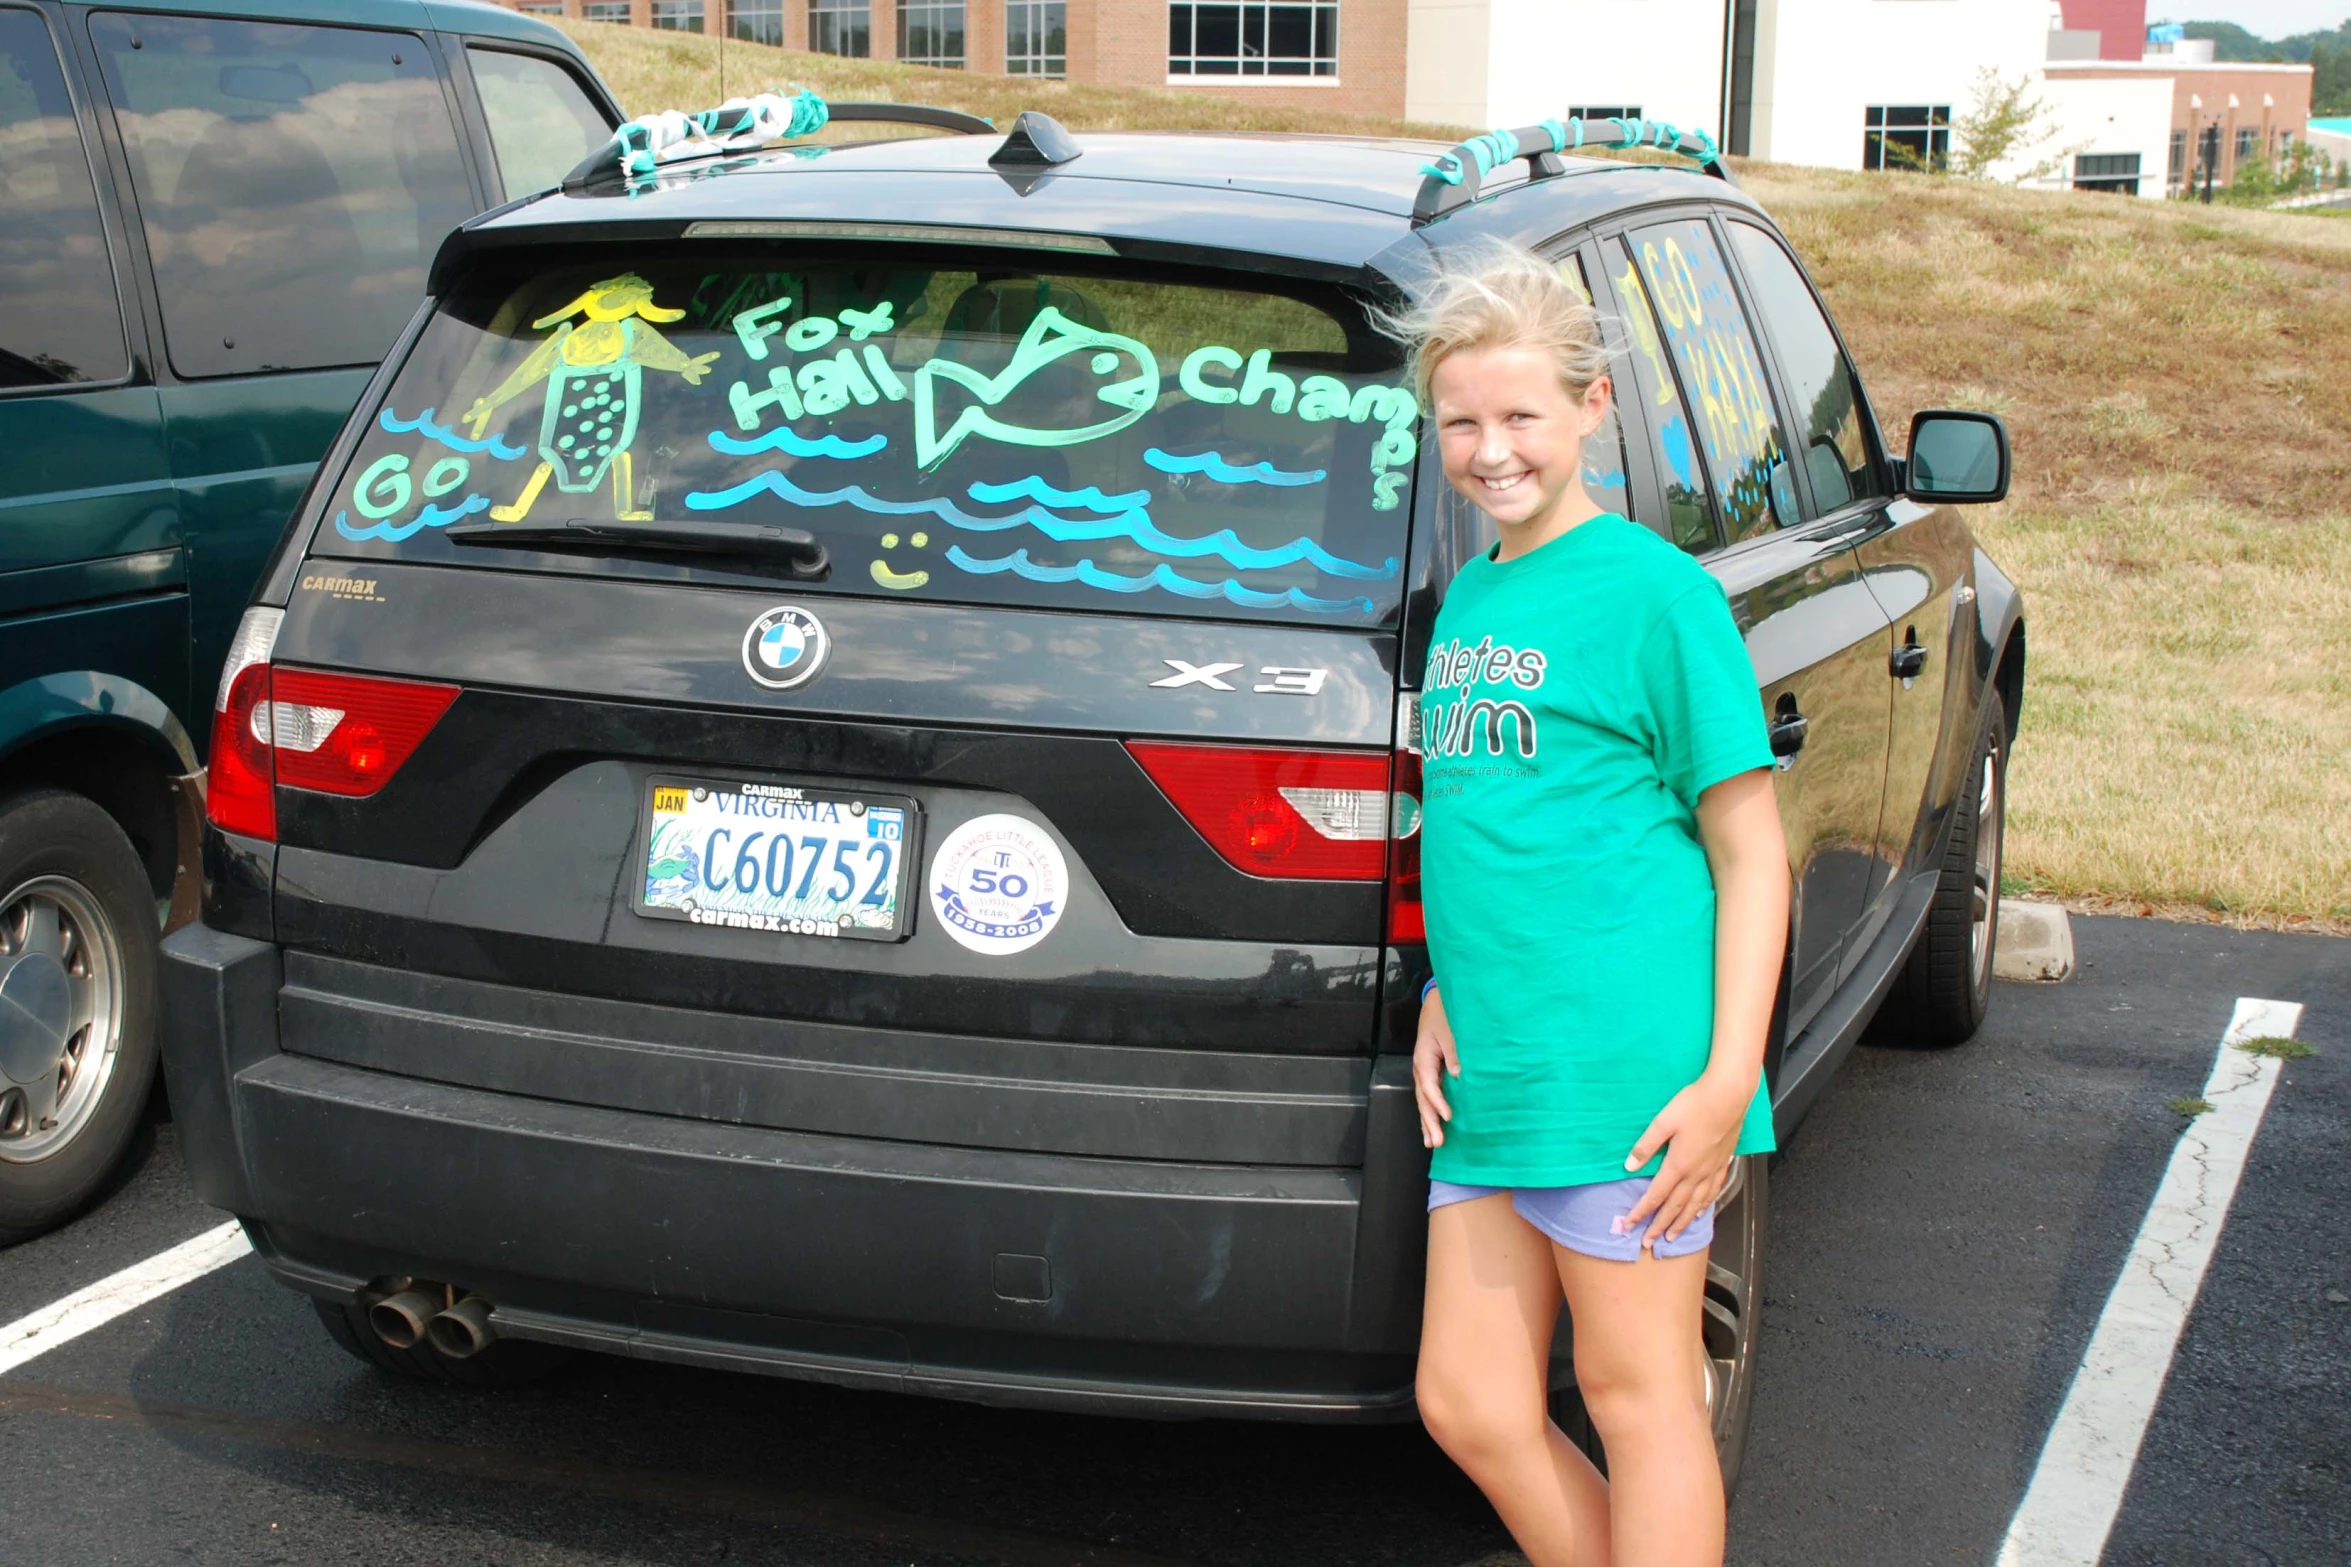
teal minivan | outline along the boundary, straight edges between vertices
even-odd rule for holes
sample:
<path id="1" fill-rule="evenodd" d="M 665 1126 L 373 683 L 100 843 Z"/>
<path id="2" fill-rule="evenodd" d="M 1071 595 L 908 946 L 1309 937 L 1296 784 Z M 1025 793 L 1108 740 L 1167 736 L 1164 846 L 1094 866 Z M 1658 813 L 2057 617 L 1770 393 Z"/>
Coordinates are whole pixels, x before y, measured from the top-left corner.
<path id="1" fill-rule="evenodd" d="M 610 93 L 567 37 L 536 19 L 468 0 L 0 0 L 0 1246 L 60 1222 L 101 1190 L 139 1123 L 155 1072 L 157 941 L 196 909 L 198 820 L 213 684 L 251 588 L 321 457 L 420 300 L 441 237 L 472 214 L 556 184 L 623 118 Z M 356 576 L 335 591 L 364 602 L 370 587 Z"/>

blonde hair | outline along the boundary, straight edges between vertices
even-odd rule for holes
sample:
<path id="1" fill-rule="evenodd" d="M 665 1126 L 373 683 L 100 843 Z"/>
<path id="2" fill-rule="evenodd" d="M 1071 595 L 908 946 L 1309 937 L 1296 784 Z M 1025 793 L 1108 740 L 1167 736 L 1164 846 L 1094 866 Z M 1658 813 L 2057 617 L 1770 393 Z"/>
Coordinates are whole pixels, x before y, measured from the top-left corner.
<path id="1" fill-rule="evenodd" d="M 1612 373 L 1611 356 L 1603 341 L 1598 314 L 1569 270 L 1574 262 L 1556 265 L 1520 247 L 1493 241 L 1475 246 L 1447 264 L 1422 302 L 1391 319 L 1391 329 L 1411 346 L 1415 388 L 1421 408 L 1430 409 L 1432 376 L 1445 359 L 1462 351 L 1492 348 L 1521 348 L 1544 354 L 1555 363 L 1561 387 L 1579 403 L 1594 382 Z"/>

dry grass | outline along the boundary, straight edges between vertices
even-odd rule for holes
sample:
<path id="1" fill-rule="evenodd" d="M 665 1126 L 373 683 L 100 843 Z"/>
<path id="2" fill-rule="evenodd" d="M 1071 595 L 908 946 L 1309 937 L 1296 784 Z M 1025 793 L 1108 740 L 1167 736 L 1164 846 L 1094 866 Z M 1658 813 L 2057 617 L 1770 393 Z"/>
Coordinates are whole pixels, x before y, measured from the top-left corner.
<path id="1" fill-rule="evenodd" d="M 2018 454 L 2013 498 L 1973 519 L 1987 547 L 2026 587 L 2031 615 L 2031 675 L 2010 793 L 2009 872 L 2024 888 L 2076 904 L 2351 929 L 2351 386 L 2351 225 L 2289 215 L 2006 189 L 1912 176 L 1847 174 L 1757 165 L 1741 176 L 1783 224 L 1834 304 L 1887 428 L 1898 436 L 1915 407 L 1987 407 L 2008 419 Z M 1022 107 L 1042 107 L 1074 127 L 1230 128 L 1456 136 L 1457 129 L 1271 108 L 1164 90 L 1121 90 L 926 70 L 728 45 L 730 88 L 801 82 L 835 97 L 916 100 L 964 108 L 1005 122 Z M 574 23 L 571 28 L 632 109 L 717 102 L 716 40 Z"/>
<path id="2" fill-rule="evenodd" d="M 2284 215 L 2005 190 L 1941 181 L 1757 167 L 1745 181 L 1774 210 L 1829 295 L 1889 429 L 1929 404 L 1990 407 L 2009 420 L 2019 457 L 2013 499 L 1975 519 L 1988 549 L 2027 586 L 2032 669 L 2011 793 L 2010 872 L 2035 892 L 2341 929 L 2351 912 L 2351 431 L 2351 228 Z"/>

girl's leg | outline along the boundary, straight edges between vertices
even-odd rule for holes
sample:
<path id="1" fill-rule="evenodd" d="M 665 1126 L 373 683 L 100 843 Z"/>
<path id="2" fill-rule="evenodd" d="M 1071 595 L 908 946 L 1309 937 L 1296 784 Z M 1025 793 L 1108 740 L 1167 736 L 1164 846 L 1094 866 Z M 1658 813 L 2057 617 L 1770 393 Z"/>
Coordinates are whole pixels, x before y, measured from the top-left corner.
<path id="1" fill-rule="evenodd" d="M 1549 1350 L 1561 1295 L 1549 1240 L 1514 1213 L 1507 1192 L 1437 1208 L 1430 1215 L 1426 1301 L 1417 1384 L 1420 1414 L 1432 1436 L 1483 1491 L 1534 1567 L 1606 1567 L 1610 1561 L 1608 1484 L 1549 1419 L 1546 1399 Z"/>
<path id="2" fill-rule="evenodd" d="M 1707 1406 L 1700 1325 L 1706 1254 L 1660 1260 L 1645 1254 L 1635 1262 L 1598 1259 L 1553 1247 L 1572 1319 L 1577 1377 L 1587 1411 L 1607 1453 L 1613 1552 L 1628 1567 L 1721 1567 L 1725 1546 L 1725 1501 Z"/>

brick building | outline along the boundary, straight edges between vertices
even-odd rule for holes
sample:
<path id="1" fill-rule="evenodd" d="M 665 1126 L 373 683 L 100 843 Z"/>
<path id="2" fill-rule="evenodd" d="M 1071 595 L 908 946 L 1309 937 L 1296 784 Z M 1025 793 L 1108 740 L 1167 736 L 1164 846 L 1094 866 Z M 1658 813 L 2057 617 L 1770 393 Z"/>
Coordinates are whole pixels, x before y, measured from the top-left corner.
<path id="1" fill-rule="evenodd" d="M 1407 0 L 1126 0 L 499 0 L 523 12 L 717 34 L 800 49 L 1006 74 L 1028 74 L 1118 86 L 1175 86 L 1269 103 L 1394 116 L 1405 112 Z"/>

